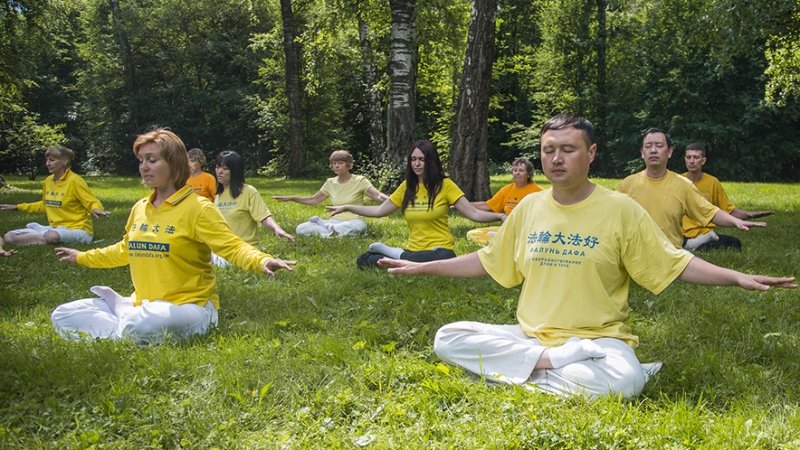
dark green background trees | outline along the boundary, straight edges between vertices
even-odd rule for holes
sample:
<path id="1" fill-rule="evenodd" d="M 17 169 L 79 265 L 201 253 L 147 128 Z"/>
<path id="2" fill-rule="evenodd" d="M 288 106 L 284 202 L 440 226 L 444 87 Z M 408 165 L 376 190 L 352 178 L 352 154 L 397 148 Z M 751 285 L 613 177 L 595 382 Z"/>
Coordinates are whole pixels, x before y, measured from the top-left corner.
<path id="1" fill-rule="evenodd" d="M 458 144 L 449 156 L 456 121 L 470 119 L 469 114 L 455 112 L 464 76 L 471 3 L 463 0 L 281 0 L 157 0 L 6 0 L 0 4 L 0 164 L 3 172 L 36 172 L 44 146 L 60 141 L 74 148 L 83 171 L 126 173 L 136 168 L 129 149 L 134 136 L 154 125 L 171 126 L 190 146 L 203 148 L 210 155 L 227 148 L 244 154 L 249 168 L 279 175 L 302 176 L 324 173 L 327 153 L 336 148 L 349 148 L 372 173 L 395 165 L 411 134 L 436 141 L 446 161 L 487 156 L 493 167 L 522 154 L 536 156 L 538 127 L 555 112 L 572 111 L 586 115 L 597 124 L 600 153 L 593 170 L 597 175 L 618 176 L 637 167 L 639 132 L 652 125 L 670 130 L 678 148 L 697 140 L 709 148 L 709 170 L 728 180 L 800 180 L 800 7 L 795 0 L 744 2 L 732 0 L 497 0 L 494 61 L 488 91 L 473 94 L 489 96 L 486 150 Z M 412 13 L 413 33 L 392 39 L 393 19 L 398 30 L 398 10 Z M 409 56 L 410 72 L 396 72 L 399 55 Z M 293 16 L 291 40 L 287 40 L 284 23 L 288 6 Z M 287 72 L 287 41 L 295 52 Z M 286 78 L 296 72 L 296 90 Z M 482 164 L 461 164 L 480 171 Z"/>

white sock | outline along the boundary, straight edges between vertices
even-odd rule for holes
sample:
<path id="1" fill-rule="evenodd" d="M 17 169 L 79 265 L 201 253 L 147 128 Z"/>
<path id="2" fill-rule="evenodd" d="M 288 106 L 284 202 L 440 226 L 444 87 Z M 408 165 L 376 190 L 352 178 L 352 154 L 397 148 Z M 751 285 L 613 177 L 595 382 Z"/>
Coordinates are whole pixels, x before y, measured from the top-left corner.
<path id="1" fill-rule="evenodd" d="M 554 368 L 559 368 L 572 363 L 589 359 L 605 357 L 606 353 L 601 347 L 596 344 L 590 339 L 580 339 L 576 337 L 572 337 L 562 346 L 550 348 L 548 351 L 551 364 Z"/>
<path id="2" fill-rule="evenodd" d="M 403 249 L 398 247 L 391 247 L 384 244 L 380 242 L 376 242 L 369 245 L 368 249 L 370 252 L 383 254 L 393 259 L 400 259 L 403 251 Z"/>

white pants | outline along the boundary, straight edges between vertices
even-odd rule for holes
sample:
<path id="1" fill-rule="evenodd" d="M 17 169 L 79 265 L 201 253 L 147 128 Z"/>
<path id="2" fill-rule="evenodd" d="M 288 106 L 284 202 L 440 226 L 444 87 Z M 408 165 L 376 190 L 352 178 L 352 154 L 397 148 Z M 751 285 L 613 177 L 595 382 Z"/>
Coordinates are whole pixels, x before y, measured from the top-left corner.
<path id="1" fill-rule="evenodd" d="M 365 231 L 367 227 L 367 223 L 359 219 L 346 220 L 328 219 L 321 219 L 317 222 L 304 222 L 296 226 L 296 234 L 305 236 L 316 235 L 327 238 L 335 234 L 341 236 L 355 236 Z"/>
<path id="2" fill-rule="evenodd" d="M 547 347 L 541 345 L 539 341 L 526 335 L 518 325 L 494 325 L 475 322 L 457 322 L 443 326 L 437 332 L 434 344 L 434 351 L 442 360 L 484 377 L 490 381 L 519 385 L 530 390 L 539 390 L 560 395 L 581 394 L 591 397 L 607 395 L 621 395 L 627 398 L 640 394 L 648 377 L 631 347 L 621 340 L 613 338 L 600 338 L 592 340 L 605 351 L 607 356 L 572 363 L 557 369 L 533 369 Z"/>
<path id="3" fill-rule="evenodd" d="M 208 301 L 204 307 L 193 304 L 177 305 L 166 301 L 156 300 L 152 301 L 144 300 L 141 306 L 133 306 L 132 297 L 122 297 L 109 287 L 95 286 L 89 290 L 100 297 L 82 299 L 59 305 L 52 313 L 51 320 L 58 333 L 67 339 L 96 338 L 117 339 L 126 338 L 153 343 L 160 343 L 170 336 L 181 338 L 204 333 L 217 324 L 218 314 L 212 302 Z"/>
<path id="4" fill-rule="evenodd" d="M 60 242 L 65 244 L 80 243 L 87 244 L 92 242 L 93 236 L 84 230 L 80 229 L 70 229 L 62 226 L 54 227 L 33 222 L 26 225 L 26 228 L 13 230 L 9 232 L 16 235 L 35 234 L 43 237 L 49 231 L 54 231 L 60 236 Z"/>

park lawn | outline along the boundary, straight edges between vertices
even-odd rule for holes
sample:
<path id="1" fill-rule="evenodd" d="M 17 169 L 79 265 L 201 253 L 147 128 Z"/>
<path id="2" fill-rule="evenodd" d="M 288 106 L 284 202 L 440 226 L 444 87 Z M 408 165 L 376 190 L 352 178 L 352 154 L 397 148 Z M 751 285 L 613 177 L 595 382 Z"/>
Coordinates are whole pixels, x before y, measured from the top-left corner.
<path id="1" fill-rule="evenodd" d="M 677 281 L 658 297 L 634 285 L 631 290 L 631 325 L 642 340 L 637 352 L 643 361 L 663 360 L 664 366 L 636 400 L 561 398 L 506 386 L 487 386 L 480 379 L 439 361 L 431 349 L 437 327 L 456 320 L 513 323 L 519 288 L 505 290 L 490 279 L 401 278 L 376 270 L 357 271 L 354 259 L 374 240 L 402 246 L 407 229 L 399 215 L 372 221 L 367 235 L 354 239 L 300 238 L 297 243 L 280 242 L 262 232 L 262 246 L 275 256 L 299 261 L 294 272 L 281 272 L 273 279 L 233 269 L 217 271 L 221 303 L 219 327 L 206 336 L 144 348 L 128 342 L 73 342 L 60 339 L 50 327 L 49 314 L 58 303 L 88 296 L 91 285 L 106 284 L 125 294 L 132 290 L 126 268 L 101 270 L 58 264 L 51 247 L 23 248 L 16 257 L 0 259 L 0 381 L 0 448 L 531 448 L 800 448 L 800 292 L 788 290 L 755 293 L 733 288 L 690 286 Z M 767 228 L 745 232 L 725 230 L 741 239 L 745 249 L 742 253 L 723 251 L 706 255 L 711 262 L 750 272 L 796 275 L 800 266 L 800 185 L 726 182 L 730 198 L 744 209 L 777 209 Z M 121 237 L 131 204 L 148 192 L 135 178 L 107 177 L 86 179 L 113 216 L 95 220 L 97 242 L 80 248 L 109 245 Z M 273 202 L 269 194 L 314 194 L 322 180 L 252 179 L 281 225 L 288 230 L 324 208 Z M 0 204 L 37 200 L 41 183 L 6 176 L 15 189 L 0 192 Z M 459 255 L 476 249 L 463 238 L 474 224 L 454 213 L 452 223 Z M 0 230 L 5 231 L 45 217 L 0 211 Z M 511 178 L 497 177 L 492 185 L 495 190 Z M 614 188 L 619 180 L 596 180 L 600 184 Z"/>

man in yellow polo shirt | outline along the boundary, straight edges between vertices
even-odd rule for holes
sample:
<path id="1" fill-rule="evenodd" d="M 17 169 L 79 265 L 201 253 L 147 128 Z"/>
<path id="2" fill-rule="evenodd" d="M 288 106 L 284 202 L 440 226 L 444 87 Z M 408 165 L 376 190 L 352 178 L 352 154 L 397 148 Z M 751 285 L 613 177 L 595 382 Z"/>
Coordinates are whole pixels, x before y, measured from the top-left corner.
<path id="1" fill-rule="evenodd" d="M 385 259 L 379 264 L 390 267 L 389 273 L 412 275 L 428 274 L 459 277 L 490 276 L 506 288 L 523 283 L 517 310 L 517 323 L 509 325 L 461 322 L 444 325 L 435 335 L 434 350 L 440 358 L 490 380 L 563 395 L 581 394 L 593 397 L 607 395 L 638 396 L 649 377 L 660 369 L 660 363 L 640 364 L 633 349 L 639 342 L 626 322 L 629 314 L 628 292 L 631 279 L 657 295 L 677 279 L 690 283 L 713 285 L 737 285 L 745 289 L 766 290 L 772 287 L 796 288 L 794 277 L 770 277 L 749 275 L 712 265 L 671 244 L 642 207 L 629 197 L 592 183 L 588 178 L 589 167 L 595 156 L 594 129 L 590 121 L 578 116 L 562 114 L 549 119 L 541 129 L 541 150 L 543 170 L 553 187 L 523 199 L 487 246 L 476 252 L 451 259 L 422 263 Z"/>
<path id="2" fill-rule="evenodd" d="M 703 167 L 707 161 L 705 148 L 700 143 L 691 143 L 685 148 L 684 159 L 687 171 L 681 175 L 688 178 L 709 202 L 735 217 L 745 220 L 753 219 L 771 215 L 775 211 L 746 211 L 738 208 L 730 202 L 722 185 L 716 177 L 703 172 Z M 726 248 L 733 248 L 739 250 L 742 243 L 735 237 L 715 233 L 713 223 L 704 226 L 685 215 L 682 220 L 683 233 L 685 238 L 684 248 L 691 250 L 708 250 Z"/>
<path id="3" fill-rule="evenodd" d="M 745 231 L 752 227 L 765 227 L 767 223 L 745 221 L 731 215 L 708 202 L 692 184 L 689 180 L 667 169 L 667 163 L 673 152 L 672 139 L 666 131 L 656 128 L 650 128 L 643 133 L 641 156 L 645 163 L 645 169 L 624 179 L 616 189 L 629 195 L 647 211 L 662 231 L 677 249 L 683 247 L 683 238 L 682 219 L 685 215 L 705 226 L 711 223 L 722 226 L 736 227 Z"/>

